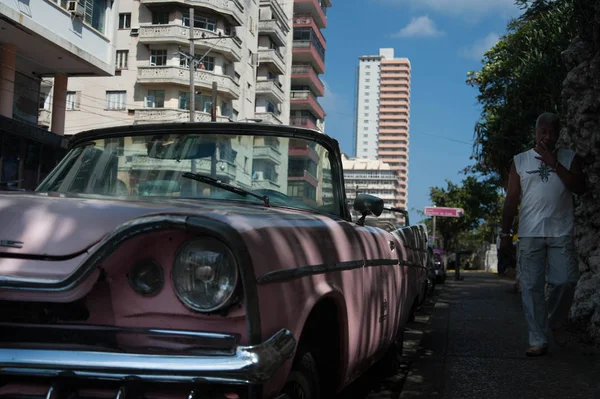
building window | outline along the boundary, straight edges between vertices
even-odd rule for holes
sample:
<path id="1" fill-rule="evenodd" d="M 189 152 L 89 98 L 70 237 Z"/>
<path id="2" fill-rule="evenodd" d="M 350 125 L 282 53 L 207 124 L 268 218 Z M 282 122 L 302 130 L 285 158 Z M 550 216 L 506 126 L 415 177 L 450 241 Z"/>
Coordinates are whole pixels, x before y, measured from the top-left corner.
<path id="1" fill-rule="evenodd" d="M 129 51 L 127 50 L 117 50 L 116 53 L 116 68 L 117 70 L 126 69 L 128 68 L 128 59 Z"/>
<path id="2" fill-rule="evenodd" d="M 205 56 L 207 57 L 204 57 L 201 63 L 196 66 L 196 70 L 201 70 L 214 71 L 215 62 L 215 58 L 213 57 Z M 189 68 L 189 58 L 185 56 L 181 55 L 180 54 L 180 59 L 179 66 L 183 68 Z"/>
<path id="3" fill-rule="evenodd" d="M 72 91 L 68 91 L 66 97 L 66 110 L 79 110 L 80 108 L 80 92 Z"/>
<path id="4" fill-rule="evenodd" d="M 369 84 L 368 86 L 367 84 L 365 87 L 365 90 L 369 90 L 370 88 Z"/>
<path id="5" fill-rule="evenodd" d="M 130 29 L 131 25 L 131 13 L 120 13 L 119 16 L 119 29 Z"/>
<path id="6" fill-rule="evenodd" d="M 215 62 L 215 58 L 214 57 L 206 56 L 203 60 L 199 69 L 204 69 L 208 71 L 214 71 Z M 204 68 L 201 67 L 204 66 Z"/>
<path id="7" fill-rule="evenodd" d="M 151 50 L 150 65 L 153 66 L 165 66 L 167 62 L 167 51 L 166 49 L 163 49 L 159 50 Z"/>
<path id="8" fill-rule="evenodd" d="M 169 12 L 167 11 L 162 11 L 156 12 L 158 11 L 153 11 L 152 14 L 152 24 L 156 25 L 163 24 L 168 24 L 169 22 Z"/>
<path id="9" fill-rule="evenodd" d="M 107 105 L 106 106 L 107 110 L 126 110 L 126 91 L 106 91 L 106 101 Z"/>
<path id="10" fill-rule="evenodd" d="M 212 19 L 201 16 L 194 14 L 194 28 L 204 29 L 211 31 L 216 32 L 217 28 L 217 21 L 214 19 Z M 189 16 L 189 12 L 185 12 L 182 19 L 183 25 L 189 27 L 189 23 L 190 19 Z"/>
<path id="11" fill-rule="evenodd" d="M 107 0 L 78 0 L 79 4 L 83 6 L 84 14 L 84 22 L 100 32 L 100 33 L 104 33 L 106 25 L 106 20 L 108 4 Z M 67 1 L 61 0 L 61 6 L 66 7 Z"/>
<path id="12" fill-rule="evenodd" d="M 145 108 L 164 108 L 165 90 L 148 90 L 148 94 L 145 98 Z"/>

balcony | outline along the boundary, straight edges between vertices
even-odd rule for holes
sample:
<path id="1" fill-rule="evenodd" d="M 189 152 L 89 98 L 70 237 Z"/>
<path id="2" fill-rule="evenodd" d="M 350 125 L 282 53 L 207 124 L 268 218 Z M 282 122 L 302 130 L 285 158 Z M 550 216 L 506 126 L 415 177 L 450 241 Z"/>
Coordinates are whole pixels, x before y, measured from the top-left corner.
<path id="1" fill-rule="evenodd" d="M 323 109 L 319 103 L 314 95 L 309 91 L 292 91 L 290 97 L 290 105 L 292 110 L 308 110 L 319 119 L 325 119 L 325 113 Z"/>
<path id="2" fill-rule="evenodd" d="M 189 121 L 189 111 L 185 110 L 168 108 L 145 108 L 135 110 L 134 124 L 144 124 L 164 122 L 172 122 L 177 123 Z M 194 116 L 194 122 L 209 122 L 211 118 L 209 113 L 195 111 Z M 217 116 L 217 122 L 228 122 L 231 120 L 227 117 L 221 116 Z"/>
<path id="3" fill-rule="evenodd" d="M 324 96 L 325 92 L 324 84 L 322 82 L 314 69 L 309 65 L 293 65 L 291 73 L 292 83 L 293 86 L 306 86 L 310 87 L 311 91 L 320 97 Z"/>
<path id="4" fill-rule="evenodd" d="M 288 181 L 304 181 L 308 183 L 314 187 L 318 187 L 318 181 L 315 176 L 314 176 L 306 170 L 303 170 L 301 174 L 302 175 L 297 175 L 292 170 L 288 176 Z"/>
<path id="5" fill-rule="evenodd" d="M 282 154 L 278 149 L 272 146 L 267 145 L 265 146 L 255 146 L 253 150 L 253 159 L 258 160 L 266 160 L 278 165 L 281 163 L 281 158 Z"/>
<path id="6" fill-rule="evenodd" d="M 286 71 L 285 68 L 285 61 L 283 56 L 280 52 L 273 49 L 266 49 L 264 50 L 259 50 L 258 55 L 259 63 L 263 64 L 267 64 L 273 67 L 278 75 L 284 75 Z"/>
<path id="7" fill-rule="evenodd" d="M 173 66 L 149 66 L 147 67 L 138 67 L 137 82 L 141 84 L 176 84 L 189 87 L 189 70 L 185 68 Z M 218 86 L 217 91 L 224 94 L 227 98 L 238 99 L 240 96 L 240 88 L 238 83 L 230 76 L 216 74 L 212 72 L 202 70 L 200 71 L 195 71 L 195 85 L 212 91 L 212 83 L 216 81 Z"/>
<path id="8" fill-rule="evenodd" d="M 327 27 L 327 6 L 331 5 L 329 1 L 309 0 L 294 0 L 294 14 L 308 14 L 313 16 L 317 25 L 321 30 Z M 323 6 L 319 3 L 325 3 L 325 6 Z"/>
<path id="9" fill-rule="evenodd" d="M 286 46 L 287 42 L 287 35 L 289 32 L 289 28 L 284 32 L 284 31 L 278 20 L 275 19 L 271 20 L 263 20 L 259 21 L 259 33 L 269 35 L 270 37 L 277 46 L 282 47 Z"/>
<path id="10" fill-rule="evenodd" d="M 139 42 L 145 44 L 165 44 L 176 43 L 189 49 L 189 28 L 182 25 L 141 25 L 139 29 Z M 242 47 L 239 40 L 229 38 L 220 40 L 195 41 L 197 53 L 202 53 L 212 48 L 211 52 L 220 52 L 229 62 L 237 62 L 241 61 Z M 210 39 L 218 37 L 218 33 L 204 29 L 194 28 L 194 38 L 200 38 L 205 37 Z"/>
<path id="11" fill-rule="evenodd" d="M 222 159 L 217 161 L 216 174 L 219 179 L 227 181 L 231 181 L 237 179 L 237 166 L 235 163 L 226 161 Z"/>
<path id="12" fill-rule="evenodd" d="M 323 47 L 326 48 L 326 40 L 321 31 L 317 25 L 315 20 L 312 15 L 304 15 L 298 14 L 300 15 L 294 15 L 293 24 L 294 29 L 306 30 L 310 29 L 313 35 L 315 35 Z"/>
<path id="13" fill-rule="evenodd" d="M 282 104 L 285 100 L 285 95 L 282 86 L 278 81 L 272 80 L 265 81 L 257 81 L 256 86 L 256 94 L 266 97 L 272 102 Z"/>
<path id="14" fill-rule="evenodd" d="M 319 163 L 319 156 L 314 148 L 308 145 L 299 146 L 290 144 L 288 153 L 289 157 L 307 158 L 311 160 L 315 163 Z"/>
<path id="15" fill-rule="evenodd" d="M 263 121 L 261 123 L 279 124 L 283 124 L 282 120 L 280 119 L 280 115 L 276 115 L 275 113 L 267 112 L 259 112 L 255 113 L 255 118 L 260 119 Z"/>
<path id="16" fill-rule="evenodd" d="M 244 7 L 239 0 L 141 0 L 141 3 L 147 6 L 158 5 L 167 6 L 171 8 L 175 5 L 183 5 L 187 7 L 194 7 L 199 9 L 203 9 L 221 14 L 234 26 L 241 26 L 245 24 L 244 11 Z"/>
<path id="17" fill-rule="evenodd" d="M 310 63 L 318 74 L 324 74 L 325 70 L 324 51 L 318 47 L 313 41 L 306 40 L 293 40 L 293 61 L 296 63 Z"/>
<path id="18" fill-rule="evenodd" d="M 306 116 L 291 116 L 290 119 L 290 125 L 293 126 L 312 129 L 317 130 L 319 130 L 317 126 L 316 121 Z"/>

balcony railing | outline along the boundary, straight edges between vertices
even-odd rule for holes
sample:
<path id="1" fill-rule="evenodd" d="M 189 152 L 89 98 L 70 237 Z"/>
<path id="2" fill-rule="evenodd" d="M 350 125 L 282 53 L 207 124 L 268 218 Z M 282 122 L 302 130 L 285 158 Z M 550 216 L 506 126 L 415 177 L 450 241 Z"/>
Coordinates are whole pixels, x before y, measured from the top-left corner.
<path id="1" fill-rule="evenodd" d="M 309 49 L 313 48 L 319 56 L 322 61 L 325 62 L 325 51 L 316 38 L 313 38 L 313 40 L 293 40 L 293 49 Z"/>
<path id="2" fill-rule="evenodd" d="M 189 44 L 189 28 L 182 25 L 141 25 L 139 29 L 139 42 L 146 43 L 179 42 L 183 44 Z M 241 41 L 234 38 L 220 40 L 196 41 L 196 45 L 203 45 L 213 49 L 212 51 L 223 53 L 230 61 L 240 61 L 242 48 Z M 194 38 L 199 39 L 204 38 L 213 39 L 219 37 L 219 33 L 199 28 L 194 28 Z"/>
<path id="3" fill-rule="evenodd" d="M 256 112 L 255 114 L 255 118 L 260 119 L 261 119 L 263 123 L 277 124 L 281 124 L 283 123 L 281 119 L 280 120 L 280 115 L 270 112 Z"/>
<path id="4" fill-rule="evenodd" d="M 291 75 L 292 73 L 292 79 L 307 79 L 310 81 L 307 83 L 314 91 L 314 92 L 323 97 L 325 88 L 323 83 L 319 77 L 317 73 L 312 66 L 308 65 L 292 65 Z M 307 85 L 305 84 L 298 84 L 301 85 Z"/>
<path id="5" fill-rule="evenodd" d="M 268 80 L 264 81 L 258 81 L 256 84 L 256 93 L 266 95 L 275 100 L 279 103 L 283 103 L 285 99 L 284 96 L 284 92 L 282 86 L 278 81 L 272 80 Z"/>
<path id="6" fill-rule="evenodd" d="M 239 0 L 192 0 L 190 1 L 186 1 L 187 4 L 210 9 L 218 13 L 230 16 L 233 21 L 239 26 L 243 25 L 245 23 L 244 12 L 244 7 Z M 169 0 L 141 0 L 142 4 L 150 5 L 154 4 L 158 5 L 162 5 L 169 2 Z M 173 3 L 181 3 L 181 0 L 172 0 Z"/>
<path id="7" fill-rule="evenodd" d="M 285 67 L 285 60 L 283 55 L 279 51 L 272 49 L 258 50 L 258 58 L 260 63 L 270 63 L 274 65 L 277 69 L 279 73 L 283 75 L 286 72 Z"/>
<path id="8" fill-rule="evenodd" d="M 274 20 L 263 20 L 259 21 L 259 32 L 263 34 L 268 34 L 272 36 L 275 40 L 276 44 L 280 46 L 285 46 L 287 37 L 279 23 L 278 20 L 272 19 Z M 286 33 L 289 31 L 287 29 Z"/>
<path id="9" fill-rule="evenodd" d="M 265 146 L 255 146 L 253 150 L 253 159 L 266 159 L 276 164 L 281 164 L 281 155 L 280 151 L 276 148 L 272 146 L 267 145 Z"/>
<path id="10" fill-rule="evenodd" d="M 290 124 L 291 126 L 295 126 L 314 129 L 317 129 L 317 120 L 306 116 L 291 116 L 290 119 Z"/>
<path id="11" fill-rule="evenodd" d="M 173 83 L 183 85 L 189 85 L 189 71 L 187 68 L 172 66 L 150 66 L 148 67 L 138 67 L 138 72 L 137 77 L 138 83 Z M 201 70 L 195 72 L 195 85 L 211 89 L 213 81 L 217 83 L 218 91 L 226 93 L 237 99 L 240 95 L 240 87 L 233 77 L 217 74 L 209 71 Z"/>
<path id="12" fill-rule="evenodd" d="M 169 108 L 145 108 L 135 110 L 134 123 L 138 124 L 164 122 L 189 122 L 189 111 L 185 110 Z M 194 111 L 194 122 L 207 122 L 211 121 L 211 117 L 209 113 Z M 217 121 L 222 122 L 228 122 L 231 120 L 227 117 L 221 116 L 217 116 Z"/>
<path id="13" fill-rule="evenodd" d="M 291 91 L 290 98 L 292 103 L 298 103 L 307 102 L 310 107 L 315 115 L 318 116 L 318 119 L 322 119 L 325 117 L 325 113 L 322 107 L 319 103 L 314 95 L 309 91 Z"/>

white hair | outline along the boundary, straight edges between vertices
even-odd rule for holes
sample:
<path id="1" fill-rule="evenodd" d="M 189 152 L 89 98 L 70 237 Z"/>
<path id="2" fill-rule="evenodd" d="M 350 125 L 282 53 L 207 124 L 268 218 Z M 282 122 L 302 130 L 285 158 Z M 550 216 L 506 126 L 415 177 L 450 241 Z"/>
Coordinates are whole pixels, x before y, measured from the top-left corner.
<path id="1" fill-rule="evenodd" d="M 558 115 L 549 112 L 545 112 L 538 117 L 536 121 L 536 128 L 543 126 L 550 127 L 555 134 L 558 135 L 560 131 L 560 120 Z"/>

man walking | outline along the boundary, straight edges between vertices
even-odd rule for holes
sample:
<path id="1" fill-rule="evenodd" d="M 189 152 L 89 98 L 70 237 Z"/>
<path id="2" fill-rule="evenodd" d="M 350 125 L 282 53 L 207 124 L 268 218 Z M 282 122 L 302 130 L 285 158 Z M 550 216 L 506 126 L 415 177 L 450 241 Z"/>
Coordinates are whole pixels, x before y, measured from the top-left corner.
<path id="1" fill-rule="evenodd" d="M 573 151 L 565 149 L 557 150 L 555 146 L 559 136 L 560 124 L 558 116 L 551 113 L 544 113 L 537 118 L 535 130 L 535 147 L 514 157 L 509 176 L 507 195 L 503 211 L 501 229 L 501 248 L 505 256 L 512 245 L 510 230 L 520 204 L 518 233 L 519 239 L 520 282 L 522 293 L 522 302 L 529 333 L 529 347 L 526 352 L 526 356 L 544 356 L 547 352 L 547 332 L 552 331 L 556 343 L 562 346 L 566 344 L 566 335 L 563 328 L 569 312 L 579 276 L 573 237 L 574 222 L 573 193 L 580 195 L 585 191 L 585 177 L 582 171 L 581 160 Z M 548 303 L 545 297 L 546 273 L 549 290 Z"/>

